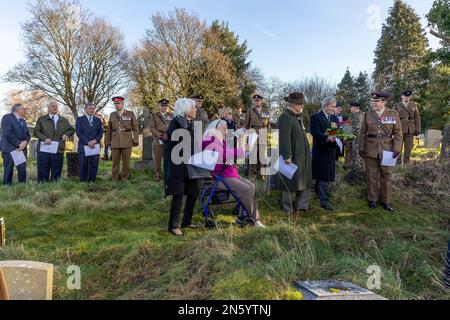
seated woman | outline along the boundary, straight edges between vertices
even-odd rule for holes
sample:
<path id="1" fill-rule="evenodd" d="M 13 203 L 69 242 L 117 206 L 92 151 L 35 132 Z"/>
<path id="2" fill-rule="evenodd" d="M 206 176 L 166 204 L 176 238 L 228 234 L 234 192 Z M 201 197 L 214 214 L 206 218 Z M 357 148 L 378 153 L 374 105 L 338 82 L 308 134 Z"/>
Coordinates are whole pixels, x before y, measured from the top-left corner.
<path id="1" fill-rule="evenodd" d="M 260 215 L 257 206 L 255 195 L 255 187 L 253 183 L 245 179 L 240 177 L 236 164 L 234 164 L 234 157 L 243 158 L 245 155 L 245 150 L 242 148 L 229 148 L 225 139 L 227 132 L 227 122 L 223 120 L 216 120 L 209 125 L 204 135 L 202 146 L 203 150 L 210 150 L 219 152 L 219 160 L 213 172 L 213 176 L 217 177 L 219 175 L 223 177 L 225 181 L 231 189 L 239 198 L 249 214 L 256 222 L 254 227 L 265 228 L 265 227 L 260 220 Z M 219 183 L 217 187 L 218 190 L 227 190 L 223 183 Z M 240 212 L 240 216 L 242 216 L 244 212 Z M 231 162 L 233 164 L 226 164 Z"/>

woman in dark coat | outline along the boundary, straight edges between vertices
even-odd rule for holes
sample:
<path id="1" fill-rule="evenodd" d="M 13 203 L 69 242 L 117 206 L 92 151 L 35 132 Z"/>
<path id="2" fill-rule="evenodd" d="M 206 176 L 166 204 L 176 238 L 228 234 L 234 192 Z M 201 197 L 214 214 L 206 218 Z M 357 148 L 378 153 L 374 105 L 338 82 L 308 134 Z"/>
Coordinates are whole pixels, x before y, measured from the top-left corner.
<path id="1" fill-rule="evenodd" d="M 329 203 L 328 192 L 328 184 L 335 181 L 336 151 L 337 153 L 336 140 L 334 137 L 330 137 L 326 135 L 327 129 L 335 127 L 336 129 L 338 120 L 334 115 L 334 111 L 336 107 L 336 100 L 332 98 L 325 98 L 322 103 L 322 110 L 311 116 L 310 125 L 310 131 L 313 137 L 312 164 L 313 179 L 316 179 L 315 191 L 319 198 L 322 208 L 329 211 L 333 210 Z"/>
<path id="2" fill-rule="evenodd" d="M 187 165 L 190 156 L 194 154 L 194 123 L 197 109 L 196 109 L 194 100 L 182 98 L 175 103 L 174 118 L 169 125 L 168 134 L 168 139 L 165 143 L 164 148 L 164 160 L 168 164 L 164 179 L 165 185 L 165 195 L 173 197 L 170 210 L 169 225 L 169 232 L 177 236 L 181 236 L 183 234 L 179 227 L 180 214 L 184 196 L 187 196 L 181 228 L 189 228 L 193 229 L 198 228 L 192 222 L 193 214 L 198 195 L 198 190 L 197 181 L 189 179 Z M 180 144 L 188 142 L 185 139 L 190 139 L 190 152 L 185 155 L 183 151 L 188 149 L 189 145 L 184 147 L 178 154 L 183 160 L 179 165 L 175 163 L 177 159 L 172 158 L 172 150 L 176 147 L 181 148 Z M 181 137 L 176 141 L 172 141 L 172 136 L 176 130 L 180 130 L 176 134 L 180 133 Z"/>

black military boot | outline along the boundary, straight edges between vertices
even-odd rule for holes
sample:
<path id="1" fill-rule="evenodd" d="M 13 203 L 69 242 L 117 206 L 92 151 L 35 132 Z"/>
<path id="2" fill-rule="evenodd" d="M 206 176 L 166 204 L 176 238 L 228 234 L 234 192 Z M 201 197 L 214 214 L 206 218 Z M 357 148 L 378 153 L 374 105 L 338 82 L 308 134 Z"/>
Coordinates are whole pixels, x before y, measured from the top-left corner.
<path id="1" fill-rule="evenodd" d="M 394 212 L 395 211 L 394 208 L 393 208 L 388 204 L 383 203 L 381 204 L 383 208 L 383 209 L 390 212 Z"/>
<path id="2" fill-rule="evenodd" d="M 377 207 L 377 203 L 372 201 L 369 201 L 369 208 L 371 209 L 375 209 Z"/>

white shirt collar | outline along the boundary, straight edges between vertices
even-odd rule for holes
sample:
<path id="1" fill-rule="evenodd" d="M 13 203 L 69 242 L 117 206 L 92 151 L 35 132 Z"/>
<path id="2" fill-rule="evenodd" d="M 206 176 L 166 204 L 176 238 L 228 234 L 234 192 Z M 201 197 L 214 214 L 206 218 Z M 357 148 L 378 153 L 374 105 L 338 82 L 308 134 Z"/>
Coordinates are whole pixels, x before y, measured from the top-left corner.
<path id="1" fill-rule="evenodd" d="M 15 112 L 13 113 L 17 120 L 21 120 L 23 118 L 21 117 L 16 113 Z"/>

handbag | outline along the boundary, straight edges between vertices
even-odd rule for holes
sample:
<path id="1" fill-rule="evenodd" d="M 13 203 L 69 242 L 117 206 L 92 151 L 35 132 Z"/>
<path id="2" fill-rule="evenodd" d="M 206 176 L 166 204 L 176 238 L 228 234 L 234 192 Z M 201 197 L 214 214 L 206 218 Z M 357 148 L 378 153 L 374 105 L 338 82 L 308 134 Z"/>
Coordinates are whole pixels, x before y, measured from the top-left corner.
<path id="1" fill-rule="evenodd" d="M 208 170 L 203 168 L 197 167 L 193 165 L 188 164 L 187 166 L 189 179 L 196 180 L 209 180 L 213 178 L 211 173 L 212 172 Z"/>

